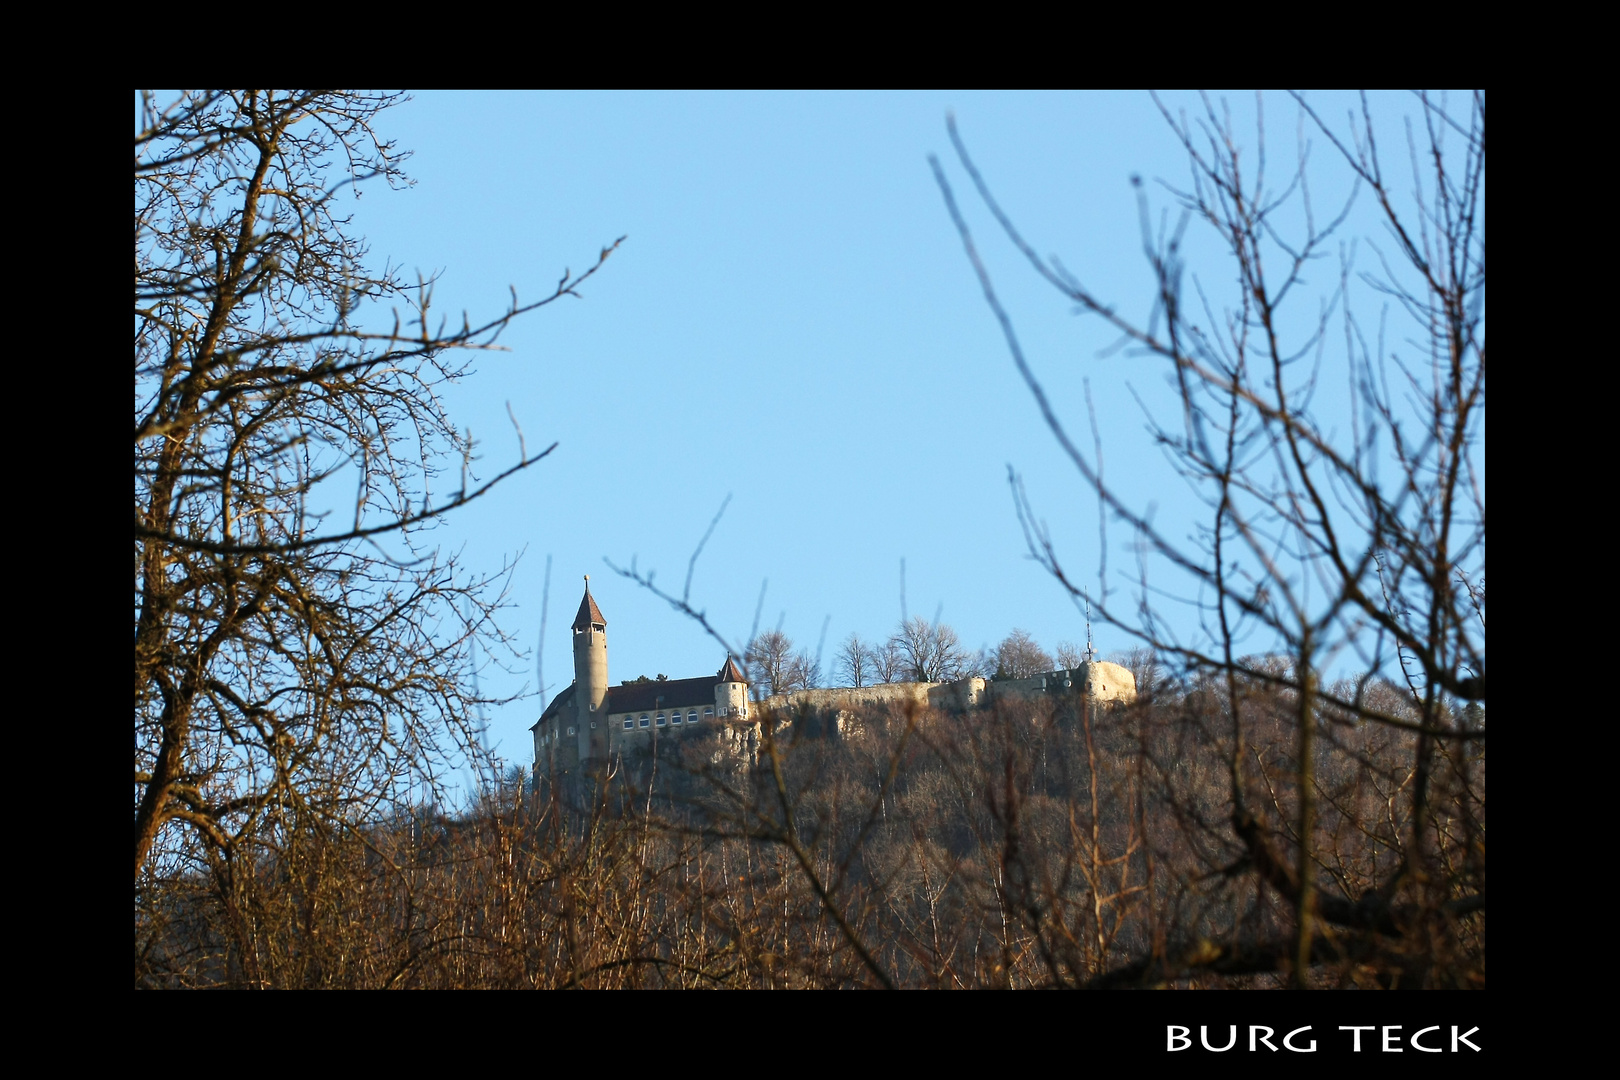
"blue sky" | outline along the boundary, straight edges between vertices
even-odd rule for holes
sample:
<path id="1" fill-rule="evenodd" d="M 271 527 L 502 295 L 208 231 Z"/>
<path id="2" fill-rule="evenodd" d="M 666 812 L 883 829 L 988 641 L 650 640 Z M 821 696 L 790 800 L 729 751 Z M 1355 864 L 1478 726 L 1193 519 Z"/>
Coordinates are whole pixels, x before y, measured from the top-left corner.
<path id="1" fill-rule="evenodd" d="M 901 559 L 909 613 L 940 617 L 976 648 L 1023 627 L 1045 646 L 1085 639 L 1083 615 L 1027 555 L 1006 480 L 1016 468 L 1069 564 L 1094 582 L 1099 550 L 1097 504 L 1062 457 L 1019 378 L 946 212 L 926 156 L 941 156 L 1030 358 L 1061 413 L 1090 444 L 1083 387 L 1090 381 L 1108 478 L 1172 533 L 1190 534 L 1198 507 L 1144 432 L 1143 411 L 1169 408 L 1164 369 L 1118 350 L 1096 319 L 1079 317 L 997 237 L 951 154 L 944 121 L 949 111 L 1004 206 L 1040 251 L 1055 253 L 1089 287 L 1145 321 L 1153 296 L 1131 175 L 1143 176 L 1156 214 L 1171 198 L 1154 180 L 1185 183 L 1186 156 L 1147 94 L 545 94 L 423 93 L 382 117 L 382 132 L 410 151 L 408 191 L 369 187 L 354 214 L 376 260 L 442 274 L 434 302 L 444 314 L 494 315 L 515 286 L 521 299 L 537 297 L 620 235 L 628 238 L 583 294 L 519 320 L 449 398 L 453 415 L 479 439 L 484 473 L 499 471 L 518 455 L 506 409 L 519 419 L 530 447 L 559 442 L 552 457 L 450 520 L 436 537 L 474 568 L 492 568 L 521 552 L 503 624 L 529 654 L 512 674 L 485 671 L 484 689 L 505 694 L 533 685 L 546 557 L 553 561 L 544 671 L 552 694 L 571 677 L 567 630 L 587 574 L 608 621 L 611 680 L 644 674 L 689 677 L 717 670 L 724 654 L 689 621 L 606 566 L 604 560 L 658 572 L 658 583 L 679 591 L 691 553 L 724 499 L 731 500 L 694 573 L 692 598 L 733 642 L 746 640 L 765 584 L 761 622 L 814 649 L 826 623 L 825 667 L 844 636 L 885 637 L 901 618 Z M 537 697 L 491 713 L 491 740 L 508 760 L 527 765 Z M 1280 170 L 1293 162 L 1296 110 L 1281 96 L 1266 101 L 1268 151 Z M 1217 298 L 1230 282 L 1212 235 L 1193 227 L 1186 246 L 1189 265 Z M 1319 204 L 1343 197 L 1342 171 L 1324 167 Z M 1128 536 L 1112 526 L 1110 560 L 1129 572 Z M 1102 625 L 1096 643 L 1106 653 L 1134 643 Z M 1234 113 L 1252 117 L 1253 96 L 1233 96 Z M 1379 98 L 1393 119 L 1409 108 L 1400 98 Z M 1196 96 L 1169 96 L 1171 108 L 1198 108 Z M 1330 98 L 1328 113 L 1342 116 L 1349 99 Z"/>

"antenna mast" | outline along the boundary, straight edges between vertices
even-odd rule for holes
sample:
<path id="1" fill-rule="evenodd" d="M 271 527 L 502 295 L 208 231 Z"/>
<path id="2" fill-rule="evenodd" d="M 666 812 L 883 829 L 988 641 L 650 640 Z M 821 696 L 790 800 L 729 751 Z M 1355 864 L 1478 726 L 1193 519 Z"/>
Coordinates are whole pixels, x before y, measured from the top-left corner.
<path id="1" fill-rule="evenodd" d="M 1093 662 L 1095 658 L 1095 652 L 1092 639 L 1091 618 L 1091 613 L 1089 597 L 1086 602 L 1086 627 L 1087 635 L 1086 658 L 1087 663 Z"/>

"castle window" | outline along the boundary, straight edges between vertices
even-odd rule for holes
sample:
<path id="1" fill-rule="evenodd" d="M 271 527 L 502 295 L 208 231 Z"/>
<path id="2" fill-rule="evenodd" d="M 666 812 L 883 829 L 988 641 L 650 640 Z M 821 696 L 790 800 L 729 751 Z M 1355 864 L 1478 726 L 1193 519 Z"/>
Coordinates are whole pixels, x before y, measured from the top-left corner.
<path id="1" fill-rule="evenodd" d="M 672 725 L 678 725 L 682 723 L 681 715 L 678 711 L 672 713 L 671 716 L 670 721 Z"/>
<path id="2" fill-rule="evenodd" d="M 571 726 L 568 729 L 568 734 L 572 736 L 575 734 L 575 728 Z"/>
<path id="3" fill-rule="evenodd" d="M 665 714 L 660 712 L 656 716 L 656 726 L 665 726 L 666 722 Z"/>
<path id="4" fill-rule="evenodd" d="M 647 714 L 642 714 L 639 719 L 639 727 L 644 728 L 649 727 L 649 718 Z"/>
<path id="5" fill-rule="evenodd" d="M 704 717 L 707 718 L 712 717 L 714 713 L 714 710 L 712 706 L 709 706 L 704 708 Z"/>
<path id="6" fill-rule="evenodd" d="M 698 715 L 696 709 L 693 709 L 688 711 L 687 720 L 690 723 L 695 723 L 698 719 Z"/>
<path id="7" fill-rule="evenodd" d="M 625 730 L 631 730 L 634 726 L 634 722 L 633 718 L 627 717 L 623 721 L 623 726 Z"/>

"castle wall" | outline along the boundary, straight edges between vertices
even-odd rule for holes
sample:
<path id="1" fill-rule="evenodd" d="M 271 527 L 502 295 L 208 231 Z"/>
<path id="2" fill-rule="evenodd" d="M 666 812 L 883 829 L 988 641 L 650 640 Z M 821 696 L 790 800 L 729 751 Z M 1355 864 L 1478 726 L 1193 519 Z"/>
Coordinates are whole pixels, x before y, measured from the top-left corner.
<path id="1" fill-rule="evenodd" d="M 995 681 L 986 686 L 988 700 L 1009 696 L 1031 696 L 1041 694 L 1086 694 L 1093 702 L 1126 704 L 1135 700 L 1136 692 L 1134 676 L 1129 670 L 1119 665 L 1103 661 L 1089 661 L 1071 669 L 1061 669 L 1024 679 Z"/>
<path id="2" fill-rule="evenodd" d="M 1054 694 L 1086 693 L 1095 702 L 1130 703 L 1136 696 L 1134 675 L 1121 665 L 1093 660 L 1074 669 L 1054 671 L 1024 679 L 991 681 L 977 676 L 952 682 L 922 682 L 881 684 L 857 688 L 829 688 L 794 691 L 765 699 L 764 705 L 783 711 L 806 709 L 825 711 L 848 711 L 875 706 L 924 706 L 947 711 L 962 711 L 987 705 L 996 699 Z"/>
<path id="3" fill-rule="evenodd" d="M 578 763 L 577 733 L 579 726 L 576 696 L 577 681 L 561 691 L 543 713 L 542 718 L 532 728 L 534 742 L 536 768 L 543 772 L 572 770 Z"/>
<path id="4" fill-rule="evenodd" d="M 769 697 L 761 703 L 773 709 L 788 711 L 803 709 L 828 710 L 846 710 L 889 705 L 927 707 L 930 703 L 930 689 L 950 685 L 941 683 L 891 683 L 855 688 L 836 688 L 800 690 Z"/>
<path id="5" fill-rule="evenodd" d="M 1094 701 L 1126 704 L 1135 701 L 1137 690 L 1134 675 L 1130 670 L 1120 665 L 1104 661 L 1091 661 L 1081 665 L 1072 672 L 1075 688 L 1085 692 Z"/>

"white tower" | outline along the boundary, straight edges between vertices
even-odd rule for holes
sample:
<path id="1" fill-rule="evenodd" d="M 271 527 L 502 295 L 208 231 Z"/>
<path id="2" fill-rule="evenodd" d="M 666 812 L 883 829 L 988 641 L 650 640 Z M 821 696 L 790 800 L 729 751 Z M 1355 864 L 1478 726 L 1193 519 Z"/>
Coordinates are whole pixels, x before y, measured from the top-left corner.
<path id="1" fill-rule="evenodd" d="M 717 674 L 719 679 L 715 687 L 715 704 L 717 717 L 735 716 L 742 717 L 747 715 L 747 679 L 733 658 L 728 656 L 725 664 Z"/>
<path id="2" fill-rule="evenodd" d="M 602 710 L 608 692 L 608 667 L 604 617 L 589 591 L 589 575 L 585 575 L 585 593 L 572 627 L 575 677 L 574 693 L 577 710 L 577 735 L 580 760 L 592 758 L 602 761 L 607 760 L 609 734 L 606 715 Z"/>

